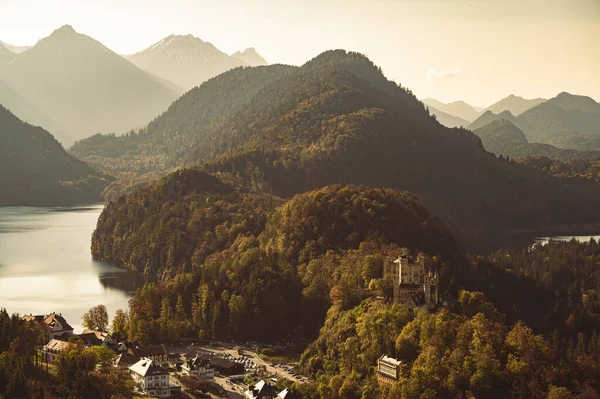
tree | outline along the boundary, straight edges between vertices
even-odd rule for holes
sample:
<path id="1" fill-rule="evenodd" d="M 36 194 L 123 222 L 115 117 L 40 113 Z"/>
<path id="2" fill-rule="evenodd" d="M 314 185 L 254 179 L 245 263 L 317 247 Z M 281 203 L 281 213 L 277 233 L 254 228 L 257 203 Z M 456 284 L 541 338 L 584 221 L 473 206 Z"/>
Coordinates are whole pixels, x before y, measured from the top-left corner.
<path id="1" fill-rule="evenodd" d="M 121 309 L 118 309 L 116 312 L 112 322 L 112 333 L 113 339 L 120 340 L 127 339 L 129 327 L 129 314 Z"/>
<path id="2" fill-rule="evenodd" d="M 108 331 L 107 330 L 109 320 L 107 310 L 104 305 L 100 304 L 92 308 L 82 316 L 83 325 L 87 328 L 104 332 Z"/>

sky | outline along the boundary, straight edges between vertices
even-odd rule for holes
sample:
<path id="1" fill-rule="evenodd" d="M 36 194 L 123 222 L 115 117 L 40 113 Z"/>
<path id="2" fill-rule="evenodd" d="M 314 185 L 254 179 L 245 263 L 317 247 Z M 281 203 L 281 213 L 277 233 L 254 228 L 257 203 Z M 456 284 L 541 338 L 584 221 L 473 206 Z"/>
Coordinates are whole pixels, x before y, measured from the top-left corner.
<path id="1" fill-rule="evenodd" d="M 384 71 L 387 77 L 410 89 L 420 98 L 432 97 L 444 102 L 463 100 L 475 106 L 486 106 L 510 94 L 531 98 L 550 98 L 563 91 L 590 96 L 600 102 L 600 0 L 0 0 L 0 40 L 15 45 L 29 45 L 67 23 L 79 32 L 93 37 L 119 54 L 132 54 L 171 34 L 191 34 L 212 43 L 227 54 L 253 46 L 268 62 L 300 65 L 326 50 L 343 48 L 365 54 Z"/>

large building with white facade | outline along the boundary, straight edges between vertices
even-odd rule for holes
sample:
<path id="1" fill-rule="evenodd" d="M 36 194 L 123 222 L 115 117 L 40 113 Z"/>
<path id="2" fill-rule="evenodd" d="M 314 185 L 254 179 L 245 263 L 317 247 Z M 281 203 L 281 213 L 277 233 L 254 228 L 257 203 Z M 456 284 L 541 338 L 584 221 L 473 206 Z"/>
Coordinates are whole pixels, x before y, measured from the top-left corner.
<path id="1" fill-rule="evenodd" d="M 393 285 L 393 299 L 395 303 L 401 304 L 410 309 L 423 306 L 433 306 L 439 303 L 438 280 L 438 272 L 427 271 L 426 258 L 423 254 L 419 254 L 415 257 L 405 254 L 392 262 L 386 261 L 384 264 L 384 278 L 391 278 Z"/>

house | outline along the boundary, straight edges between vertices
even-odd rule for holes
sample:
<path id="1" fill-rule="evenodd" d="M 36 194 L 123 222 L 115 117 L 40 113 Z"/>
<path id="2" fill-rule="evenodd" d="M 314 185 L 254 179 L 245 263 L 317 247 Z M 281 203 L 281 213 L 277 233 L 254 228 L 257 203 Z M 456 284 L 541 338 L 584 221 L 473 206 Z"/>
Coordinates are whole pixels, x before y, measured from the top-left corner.
<path id="1" fill-rule="evenodd" d="M 113 341 L 111 335 L 108 333 L 89 329 L 85 329 L 82 334 L 77 337 L 82 340 L 86 346 L 103 346 L 108 347 L 112 345 Z"/>
<path id="2" fill-rule="evenodd" d="M 42 358 L 44 362 L 49 363 L 54 363 L 61 352 L 69 348 L 72 344 L 68 342 L 56 339 L 52 339 L 51 341 L 42 348 Z"/>
<path id="3" fill-rule="evenodd" d="M 57 314 L 54 312 L 48 315 L 26 315 L 22 317 L 22 320 L 26 322 L 30 322 L 42 324 L 45 328 L 47 332 L 47 340 L 48 342 L 56 338 L 66 340 L 73 335 L 73 329 L 62 316 L 62 314 Z"/>
<path id="4" fill-rule="evenodd" d="M 146 395 L 159 398 L 169 397 L 181 392 L 181 387 L 178 385 L 170 383 L 168 371 L 150 359 L 145 358 L 138 361 L 138 362 L 129 367 L 130 374 L 140 391 Z"/>
<path id="5" fill-rule="evenodd" d="M 120 368 L 125 369 L 123 368 L 128 368 L 132 365 L 136 363 L 140 360 L 138 357 L 134 356 L 127 352 L 123 352 L 115 357 L 114 359 L 113 357 L 113 363 L 114 367 Z"/>
<path id="6" fill-rule="evenodd" d="M 138 358 L 147 358 L 158 364 L 162 365 L 168 363 L 168 353 L 164 345 L 163 344 L 159 345 L 140 346 L 134 347 L 128 349 L 128 353 Z"/>
<path id="7" fill-rule="evenodd" d="M 195 358 L 189 359 L 182 364 L 181 368 L 182 374 L 187 375 L 191 375 L 195 376 L 201 380 L 209 382 L 212 384 L 214 381 L 215 370 L 211 366 L 210 360 L 206 358 L 200 356 L 196 356 Z"/>
<path id="8" fill-rule="evenodd" d="M 278 394 L 274 388 L 263 380 L 261 380 L 255 385 L 250 385 L 245 393 L 245 398 L 250 399 L 278 399 Z"/>
<path id="9" fill-rule="evenodd" d="M 382 355 L 377 362 L 377 380 L 379 384 L 392 384 L 398 381 L 400 376 L 400 371 L 401 361 L 384 355 Z"/>
<path id="10" fill-rule="evenodd" d="M 439 303 L 438 282 L 438 272 L 426 271 L 426 257 L 421 253 L 415 258 L 405 254 L 393 262 L 388 261 L 384 263 L 384 277 L 392 279 L 393 285 L 393 299 L 395 303 L 399 303 L 410 309 L 425 306 L 432 307 Z"/>
<path id="11" fill-rule="evenodd" d="M 243 365 L 239 363 L 232 362 L 228 360 L 218 357 L 211 357 L 210 360 L 211 367 L 217 372 L 223 375 L 228 376 L 244 374 L 245 373 L 245 369 Z"/>
<path id="12" fill-rule="evenodd" d="M 277 399 L 298 399 L 302 398 L 297 394 L 291 391 L 287 388 L 284 389 L 284 390 L 280 392 L 277 396 Z"/>

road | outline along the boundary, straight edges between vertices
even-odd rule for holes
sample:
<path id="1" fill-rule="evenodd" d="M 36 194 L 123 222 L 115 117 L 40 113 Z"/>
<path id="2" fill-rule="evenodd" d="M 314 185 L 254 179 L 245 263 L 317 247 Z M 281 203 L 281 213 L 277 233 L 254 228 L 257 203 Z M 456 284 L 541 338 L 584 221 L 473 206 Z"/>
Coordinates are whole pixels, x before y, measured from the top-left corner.
<path id="1" fill-rule="evenodd" d="M 169 352 L 178 353 L 213 354 L 229 354 L 237 358 L 238 354 L 237 351 L 230 347 L 232 345 L 215 342 L 212 346 L 208 347 L 204 346 L 191 346 L 169 347 Z M 241 345 L 235 345 L 236 348 L 241 348 L 244 352 L 244 356 L 248 358 L 257 365 L 265 368 L 268 374 L 273 374 L 279 377 L 283 377 L 294 382 L 302 382 L 295 377 L 294 377 L 287 371 L 280 367 L 275 367 L 271 366 L 266 362 L 259 358 L 257 353 L 251 348 Z"/>

